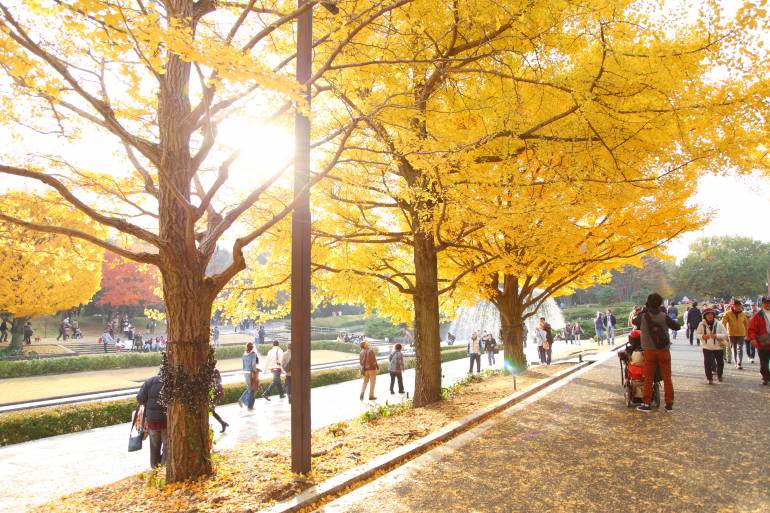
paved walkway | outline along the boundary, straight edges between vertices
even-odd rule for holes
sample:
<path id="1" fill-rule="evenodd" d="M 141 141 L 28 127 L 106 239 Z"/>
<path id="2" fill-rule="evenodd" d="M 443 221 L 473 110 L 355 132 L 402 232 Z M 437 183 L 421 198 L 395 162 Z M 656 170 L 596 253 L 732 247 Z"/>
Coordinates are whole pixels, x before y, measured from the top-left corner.
<path id="1" fill-rule="evenodd" d="M 387 505 L 388 512 L 539 512 L 559 511 L 582 512 L 770 512 L 770 388 L 761 386 L 757 363 L 744 370 L 725 369 L 725 383 L 709 386 L 705 382 L 701 349 L 680 344 L 673 347 L 673 370 L 676 399 L 674 415 L 658 411 L 646 414 L 627 408 L 623 401 L 617 358 L 611 356 L 606 362 L 577 373 L 571 380 L 478 426 L 467 433 L 322 508 L 323 513 L 370 512 L 372 504 Z M 435 494 L 435 483 L 452 483 Z"/>
<path id="2" fill-rule="evenodd" d="M 6 491 L 0 495 L 0 512 L 19 511 L 80 489 L 102 485 L 126 478 L 147 469 L 149 457 L 148 449 L 133 453 L 126 452 L 129 423 L 68 434 L 0 448 L 0 479 Z M 219 435 L 219 424 L 212 418 L 212 426 L 216 432 L 216 448 L 222 450 L 247 441 L 266 440 L 290 434 L 290 404 L 274 396 L 270 402 L 259 399 L 253 412 L 240 409 L 237 404 L 221 406 L 216 410 L 230 425 L 225 434 Z M 361 380 L 356 380 L 312 389 L 312 428 L 316 429 L 340 421 L 352 419 L 367 409 L 371 403 L 358 401 Z M 468 359 L 463 359 L 443 364 L 444 384 L 450 384 L 467 374 Z M 399 395 L 391 396 L 388 391 L 389 379 L 388 375 L 379 375 L 376 388 L 379 403 L 399 401 Z M 568 354 L 581 348 L 558 341 L 554 347 L 555 356 Z M 404 372 L 405 389 L 411 392 L 414 387 L 414 370 Z M 536 348 L 528 347 L 528 357 L 532 362 L 537 358 L 531 352 Z M 482 358 L 482 370 L 488 368 L 486 354 Z M 502 364 L 503 356 L 502 351 L 497 358 L 497 369 Z"/>
<path id="3" fill-rule="evenodd" d="M 0 411 L 5 411 L 4 405 L 23 402 L 42 401 L 48 398 L 135 388 L 140 386 L 143 381 L 156 374 L 158 370 L 157 366 L 137 367 L 123 369 L 110 369 L 25 377 L 0 379 Z M 356 354 L 325 350 L 316 350 L 311 352 L 311 365 L 320 364 L 357 358 Z M 241 357 L 219 360 L 217 365 L 222 374 L 242 369 Z M 224 375 L 223 383 L 241 382 L 240 376 L 235 377 Z"/>

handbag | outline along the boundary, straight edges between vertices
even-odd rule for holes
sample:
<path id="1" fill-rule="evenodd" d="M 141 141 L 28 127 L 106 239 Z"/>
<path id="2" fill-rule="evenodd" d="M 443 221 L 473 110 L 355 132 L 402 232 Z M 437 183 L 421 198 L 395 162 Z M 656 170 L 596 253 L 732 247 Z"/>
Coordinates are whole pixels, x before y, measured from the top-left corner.
<path id="1" fill-rule="evenodd" d="M 143 427 L 144 423 L 144 419 L 142 417 L 142 421 L 137 427 L 137 420 L 139 407 L 138 405 L 132 416 L 131 429 L 130 428 L 128 447 L 128 452 L 133 452 L 141 450 L 144 437 L 144 431 Z M 135 430 L 137 434 L 133 434 Z"/>
<path id="2" fill-rule="evenodd" d="M 759 335 L 757 338 L 757 344 L 762 347 L 765 348 L 770 348 L 770 333 L 764 333 L 766 334 Z"/>

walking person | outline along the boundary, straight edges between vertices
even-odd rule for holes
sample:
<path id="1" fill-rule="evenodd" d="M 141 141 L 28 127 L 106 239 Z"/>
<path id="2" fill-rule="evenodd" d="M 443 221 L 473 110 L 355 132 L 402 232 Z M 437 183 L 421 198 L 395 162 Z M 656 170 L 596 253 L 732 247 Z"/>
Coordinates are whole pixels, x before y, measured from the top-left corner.
<path id="1" fill-rule="evenodd" d="M 6 319 L 4 318 L 3 317 L 0 323 L 0 343 L 3 343 L 8 341 L 8 324 Z"/>
<path id="2" fill-rule="evenodd" d="M 222 419 L 215 410 L 216 405 L 224 398 L 224 391 L 220 372 L 216 367 L 216 360 L 214 363 L 215 366 L 213 371 L 214 385 L 213 396 L 210 405 L 210 413 L 219 423 L 221 427 L 220 433 L 224 433 L 229 424 Z"/>
<path id="3" fill-rule="evenodd" d="M 693 302 L 692 306 L 687 311 L 685 315 L 688 336 L 690 345 L 693 345 L 694 338 L 698 345 L 700 345 L 700 340 L 694 337 L 695 331 L 702 321 L 703 319 L 702 313 L 698 306 L 698 302 Z"/>
<path id="4" fill-rule="evenodd" d="M 291 404 L 291 342 L 287 346 L 287 350 L 283 352 L 281 360 L 281 367 L 285 375 L 285 379 L 286 395 L 287 395 L 289 404 Z"/>
<path id="5" fill-rule="evenodd" d="M 217 348 L 220 346 L 220 332 L 219 327 L 215 325 L 211 331 L 211 336 L 213 343 L 214 347 Z"/>
<path id="6" fill-rule="evenodd" d="M 628 316 L 627 327 L 634 329 L 633 321 L 636 316 L 638 315 L 642 308 L 641 306 L 635 305 Z"/>
<path id="7" fill-rule="evenodd" d="M 376 400 L 374 394 L 374 390 L 379 367 L 374 351 L 369 348 L 369 343 L 365 341 L 360 344 L 361 350 L 359 357 L 359 360 L 363 378 L 363 381 L 359 400 L 364 401 L 364 394 L 368 383 L 369 385 L 369 400 Z"/>
<path id="8" fill-rule="evenodd" d="M 398 383 L 399 394 L 403 394 L 405 393 L 402 374 L 404 370 L 404 358 L 402 352 L 402 344 L 398 343 L 394 345 L 394 351 L 390 353 L 389 358 L 390 390 L 390 394 L 394 394 L 394 383 L 397 379 Z"/>
<path id="9" fill-rule="evenodd" d="M 32 327 L 31 321 L 27 321 L 23 327 L 23 340 L 26 345 L 31 345 L 31 342 L 34 331 Z"/>
<path id="10" fill-rule="evenodd" d="M 597 342 L 599 345 L 603 345 L 604 335 L 604 331 L 605 321 L 604 316 L 601 311 L 597 311 L 596 316 L 594 320 L 594 324 Z"/>
<path id="11" fill-rule="evenodd" d="M 721 321 L 725 327 L 729 337 L 730 345 L 728 351 L 732 350 L 733 357 L 736 369 L 742 370 L 743 358 L 743 348 L 748 329 L 749 320 L 744 312 L 742 303 L 738 300 L 734 299 L 728 311 L 726 312 Z"/>
<path id="12" fill-rule="evenodd" d="M 770 385 L 770 296 L 763 296 L 761 309 L 751 318 L 747 332 L 747 336 L 751 343 L 757 350 L 758 355 L 760 362 L 760 371 L 762 378 L 762 385 L 766 386 Z"/>
<path id="13" fill-rule="evenodd" d="M 283 353 L 279 345 L 279 340 L 273 340 L 273 346 L 267 354 L 265 358 L 264 369 L 272 373 L 273 379 L 269 386 L 263 392 L 262 397 L 268 401 L 270 401 L 269 394 L 275 386 L 277 388 L 281 399 L 284 398 L 284 391 L 281 379 L 282 369 L 281 364 Z"/>
<path id="14" fill-rule="evenodd" d="M 727 344 L 728 336 L 723 324 L 717 321 L 715 310 L 708 309 L 703 312 L 704 319 L 696 329 L 696 334 L 701 342 L 702 349 L 704 357 L 704 365 L 707 381 L 709 385 L 713 384 L 713 373 L 715 369 L 719 383 L 723 381 L 724 360 L 723 355 L 724 348 Z"/>
<path id="15" fill-rule="evenodd" d="M 539 359 L 541 364 L 547 364 L 548 360 L 548 332 L 547 334 L 545 319 L 541 317 L 538 324 L 533 331 L 533 335 L 534 341 L 537 347 Z"/>
<path id="16" fill-rule="evenodd" d="M 245 403 L 249 411 L 253 410 L 259 383 L 259 370 L 258 366 L 259 360 L 254 348 L 254 344 L 250 342 L 246 344 L 244 355 L 242 355 L 242 371 L 246 388 L 237 402 L 242 409 Z"/>
<path id="17" fill-rule="evenodd" d="M 103 347 L 104 354 L 108 352 L 108 346 L 110 343 L 114 343 L 114 340 L 112 336 L 109 331 L 106 327 L 103 333 L 100 338 L 100 341 Z"/>
<path id="18" fill-rule="evenodd" d="M 539 323 L 542 327 L 545 332 L 546 341 L 543 345 L 543 349 L 546 361 L 546 365 L 551 365 L 551 360 L 552 352 L 554 341 L 553 331 L 550 325 L 543 316 L 539 319 Z"/>
<path id="19" fill-rule="evenodd" d="M 578 322 L 576 322 L 573 326 L 573 336 L 576 344 L 581 345 L 582 345 L 581 336 L 582 338 L 582 332 L 583 334 L 582 328 Z"/>
<path id="20" fill-rule="evenodd" d="M 497 343 L 495 339 L 491 333 L 487 335 L 486 340 L 484 344 L 484 350 L 488 358 L 488 363 L 490 367 L 496 364 L 496 360 L 495 355 L 497 351 Z"/>
<path id="21" fill-rule="evenodd" d="M 634 326 L 641 331 L 641 342 L 644 358 L 644 392 L 643 403 L 636 409 L 643 412 L 651 412 L 653 382 L 657 369 L 660 369 L 661 377 L 664 383 L 665 412 L 673 412 L 674 390 L 671 374 L 671 365 L 670 342 L 668 330 L 680 329 L 678 322 L 668 317 L 666 312 L 662 307 L 663 298 L 657 293 L 652 293 L 648 297 L 644 307 L 633 321 Z"/>
<path id="22" fill-rule="evenodd" d="M 604 325 L 606 332 L 606 336 L 608 344 L 614 344 L 615 331 L 616 327 L 616 319 L 614 315 L 610 309 L 607 309 L 604 318 L 605 320 Z"/>
<path id="23" fill-rule="evenodd" d="M 161 464 L 165 464 L 167 450 L 167 427 L 166 408 L 160 401 L 160 397 L 162 386 L 159 375 L 156 375 L 146 380 L 142 385 L 136 397 L 137 404 L 144 406 L 145 429 L 149 431 L 150 449 L 150 465 L 152 469 Z"/>
<path id="24" fill-rule="evenodd" d="M 573 344 L 572 324 L 568 322 L 567 322 L 564 329 L 565 338 L 565 342 L 568 344 Z"/>
<path id="25" fill-rule="evenodd" d="M 476 364 L 477 372 L 480 372 L 480 359 L 482 350 L 481 346 L 481 342 L 476 331 L 474 331 L 471 336 L 471 338 L 467 346 L 467 352 L 469 359 L 470 364 L 468 373 L 471 374 L 473 371 L 474 360 Z"/>
<path id="26" fill-rule="evenodd" d="M 678 310 L 672 302 L 667 311 L 667 315 L 671 320 L 677 321 L 677 325 L 679 325 L 678 320 Z M 672 339 L 676 339 L 679 327 L 676 330 L 672 329 L 671 331 Z"/>

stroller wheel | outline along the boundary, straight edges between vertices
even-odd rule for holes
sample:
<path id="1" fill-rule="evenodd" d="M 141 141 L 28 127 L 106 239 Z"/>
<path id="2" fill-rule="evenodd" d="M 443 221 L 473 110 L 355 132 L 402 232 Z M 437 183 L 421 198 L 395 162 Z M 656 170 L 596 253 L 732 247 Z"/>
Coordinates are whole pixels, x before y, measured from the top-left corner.
<path id="1" fill-rule="evenodd" d="M 629 383 L 625 386 L 624 391 L 624 399 L 625 397 L 627 407 L 631 407 L 634 406 L 633 393 L 633 389 L 630 383 Z"/>

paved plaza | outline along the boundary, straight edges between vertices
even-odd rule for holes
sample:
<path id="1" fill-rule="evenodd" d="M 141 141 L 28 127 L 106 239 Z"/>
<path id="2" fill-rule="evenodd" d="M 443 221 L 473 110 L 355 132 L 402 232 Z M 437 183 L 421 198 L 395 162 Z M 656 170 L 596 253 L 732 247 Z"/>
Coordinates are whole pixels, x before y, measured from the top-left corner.
<path id="1" fill-rule="evenodd" d="M 761 386 L 757 363 L 741 371 L 726 367 L 724 384 L 705 385 L 701 349 L 680 343 L 673 347 L 673 374 L 676 394 L 674 415 L 658 411 L 647 414 L 627 408 L 623 400 L 617 357 L 611 356 L 603 363 L 576 373 L 575 377 L 488 421 L 461 436 L 322 508 L 323 513 L 369 513 L 373 504 L 386 505 L 390 513 L 443 512 L 541 512 L 558 511 L 581 512 L 746 512 L 767 513 L 770 509 L 770 388 Z"/>

